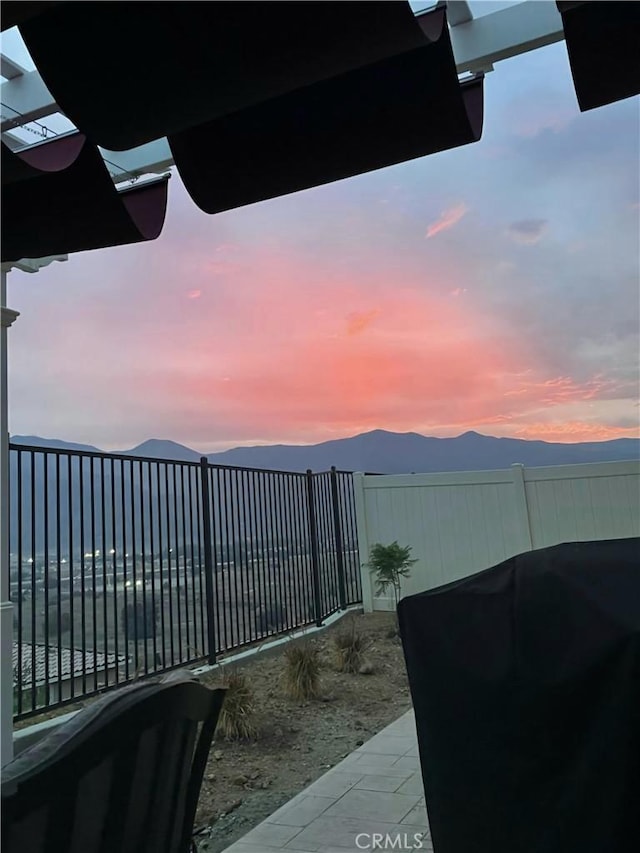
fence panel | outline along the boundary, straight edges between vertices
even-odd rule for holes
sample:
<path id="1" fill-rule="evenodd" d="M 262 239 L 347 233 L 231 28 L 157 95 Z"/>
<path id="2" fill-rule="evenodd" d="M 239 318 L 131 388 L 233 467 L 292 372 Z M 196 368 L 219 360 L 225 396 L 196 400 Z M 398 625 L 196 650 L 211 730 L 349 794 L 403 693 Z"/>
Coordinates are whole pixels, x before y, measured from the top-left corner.
<path id="1" fill-rule="evenodd" d="M 615 462 L 525 469 L 525 487 L 533 547 L 542 548 L 564 541 L 587 541 L 591 539 L 622 538 L 640 534 L 640 462 Z"/>
<path id="2" fill-rule="evenodd" d="M 333 507 L 332 476 L 330 472 L 325 472 L 314 476 L 313 480 L 318 521 L 319 591 L 322 613 L 324 617 L 339 610 L 341 606 L 341 599 L 340 592 L 341 588 L 340 569 L 343 553 L 338 554 Z"/>
<path id="3" fill-rule="evenodd" d="M 353 473 L 338 470 L 336 474 L 337 496 L 337 512 L 340 524 L 345 583 L 346 601 L 347 606 L 362 602 L 362 592 L 360 556 L 358 549 L 358 533 L 356 519 L 356 511 Z M 362 559 L 366 561 L 366 554 L 362 554 Z"/>
<path id="4" fill-rule="evenodd" d="M 418 561 L 402 588 L 404 595 L 420 592 L 480 571 L 522 552 L 568 541 L 640 536 L 640 462 L 630 461 L 532 469 L 515 464 L 510 470 L 420 475 L 385 476 L 355 475 L 359 546 L 363 562 L 375 542 L 387 544 L 395 540 L 411 546 Z M 363 568 L 362 578 L 365 609 L 392 609 L 392 599 L 373 597 L 370 574 Z"/>
<path id="5" fill-rule="evenodd" d="M 47 707 L 77 700 L 129 680 L 198 661 L 206 655 L 206 616 L 202 599 L 202 545 L 199 521 L 201 513 L 197 466 L 133 457 L 12 446 L 10 453 L 10 587 L 14 610 L 13 666 L 16 716 L 27 716 Z"/>
<path id="6" fill-rule="evenodd" d="M 316 475 L 218 466 L 141 457 L 10 445 L 10 589 L 14 610 L 14 713 L 20 718 L 95 694 L 119 684 L 176 667 L 207 661 L 252 643 L 322 621 L 335 611 L 359 600 L 352 476 L 342 472 Z"/>

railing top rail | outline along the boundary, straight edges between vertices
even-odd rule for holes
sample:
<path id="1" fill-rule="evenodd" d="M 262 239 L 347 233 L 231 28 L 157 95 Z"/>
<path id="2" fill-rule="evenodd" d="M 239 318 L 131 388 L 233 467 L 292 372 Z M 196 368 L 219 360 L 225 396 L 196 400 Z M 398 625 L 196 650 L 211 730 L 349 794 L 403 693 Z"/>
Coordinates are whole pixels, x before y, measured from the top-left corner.
<path id="1" fill-rule="evenodd" d="M 9 449 L 21 452 L 25 452 L 66 456 L 74 456 L 88 458 L 97 458 L 108 459 L 177 465 L 189 467 L 199 467 L 199 463 L 185 460 L 178 460 L 134 455 L 134 454 L 111 452 L 78 450 L 70 448 L 57 448 L 33 445 L 14 444 L 12 441 Z"/>
<path id="2" fill-rule="evenodd" d="M 207 462 L 208 468 L 221 469 L 226 469 L 259 473 L 276 474 L 303 477 L 307 476 L 303 472 L 266 468 L 259 468 L 246 466 L 226 465 L 218 463 Z"/>
<path id="3" fill-rule="evenodd" d="M 201 461 L 178 460 L 161 457 L 151 457 L 128 453 L 109 452 L 77 449 L 73 448 L 62 448 L 16 443 L 10 442 L 10 449 L 17 452 L 38 453 L 43 455 L 66 456 L 86 458 L 97 458 L 110 460 L 155 463 L 197 468 L 201 467 Z M 230 470 L 301 477 L 306 477 L 305 472 L 255 467 L 216 463 L 212 463 L 207 460 L 207 467 L 214 469 Z M 313 471 L 314 475 L 331 473 L 330 469 L 325 471 Z M 335 470 L 339 474 L 351 474 L 353 471 Z"/>
<path id="4" fill-rule="evenodd" d="M 351 475 L 356 472 L 353 470 L 349 470 L 332 468 L 330 469 L 326 469 L 318 471 L 311 471 L 315 475 L 325 475 L 333 473 L 343 475 Z"/>

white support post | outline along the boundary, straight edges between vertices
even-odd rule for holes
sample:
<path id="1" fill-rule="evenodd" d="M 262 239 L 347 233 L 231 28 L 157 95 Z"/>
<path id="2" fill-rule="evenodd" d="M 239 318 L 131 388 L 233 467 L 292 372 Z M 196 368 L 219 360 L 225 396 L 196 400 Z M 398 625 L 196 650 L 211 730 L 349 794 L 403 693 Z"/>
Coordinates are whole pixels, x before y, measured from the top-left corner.
<path id="1" fill-rule="evenodd" d="M 9 528 L 9 442 L 8 417 L 7 331 L 19 313 L 6 308 L 6 281 L 7 273 L 3 270 L 1 274 L 1 330 L 0 353 L 0 686 L 1 690 L 0 705 L 0 755 L 2 767 L 13 758 L 13 670 L 12 659 L 13 637 L 13 608 L 10 599 Z"/>
<path id="2" fill-rule="evenodd" d="M 369 559 L 370 544 L 368 534 L 365 492 L 365 473 L 353 473 L 354 495 L 355 509 L 360 567 L 363 604 L 364 612 L 373 612 L 373 590 L 371 574 L 366 565 Z"/>
<path id="3" fill-rule="evenodd" d="M 521 534 L 523 545 L 522 551 L 529 551 L 533 550 L 531 528 L 524 473 L 525 471 L 523 463 L 514 463 L 511 467 L 513 477 L 514 489 L 514 498 L 517 516 L 521 522 Z"/>

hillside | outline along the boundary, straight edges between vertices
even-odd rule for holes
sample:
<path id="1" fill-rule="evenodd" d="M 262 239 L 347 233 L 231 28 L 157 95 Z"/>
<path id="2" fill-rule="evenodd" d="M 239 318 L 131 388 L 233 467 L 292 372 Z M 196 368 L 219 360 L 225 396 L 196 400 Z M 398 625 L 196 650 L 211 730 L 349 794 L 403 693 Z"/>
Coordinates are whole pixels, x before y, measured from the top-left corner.
<path id="1" fill-rule="evenodd" d="M 327 470 L 334 464 L 338 469 L 382 473 L 398 473 L 501 469 L 518 462 L 528 467 L 635 459 L 640 458 L 640 439 L 625 438 L 608 441 L 569 444 L 493 437 L 470 432 L 451 438 L 435 438 L 412 433 L 395 433 L 381 430 L 313 445 L 270 445 L 236 448 L 207 456 L 213 464 L 296 471 L 303 471 L 309 468 L 315 471 Z M 122 452 L 126 454 L 182 461 L 199 461 L 201 453 L 170 440 L 150 439 L 135 447 Z M 16 436 L 11 439 L 15 443 L 77 450 L 96 450 L 92 447 L 30 436 Z"/>

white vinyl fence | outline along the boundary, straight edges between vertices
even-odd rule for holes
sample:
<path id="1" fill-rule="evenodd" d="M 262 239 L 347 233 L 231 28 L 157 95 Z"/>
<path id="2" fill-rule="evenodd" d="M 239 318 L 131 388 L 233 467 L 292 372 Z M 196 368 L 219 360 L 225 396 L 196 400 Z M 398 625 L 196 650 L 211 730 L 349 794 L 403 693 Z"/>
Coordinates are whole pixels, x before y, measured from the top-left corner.
<path id="1" fill-rule="evenodd" d="M 532 468 L 516 464 L 508 470 L 408 475 L 375 475 L 354 474 L 360 559 L 365 563 L 372 545 L 378 543 L 388 544 L 396 540 L 402 545 L 412 545 L 412 556 L 418 560 L 402 587 L 403 596 L 423 591 L 478 572 L 522 552 L 565 542 L 640 536 L 640 461 L 629 461 Z M 374 597 L 371 573 L 363 565 L 362 572 L 364 610 L 387 610 L 393 607 L 392 599 Z"/>

